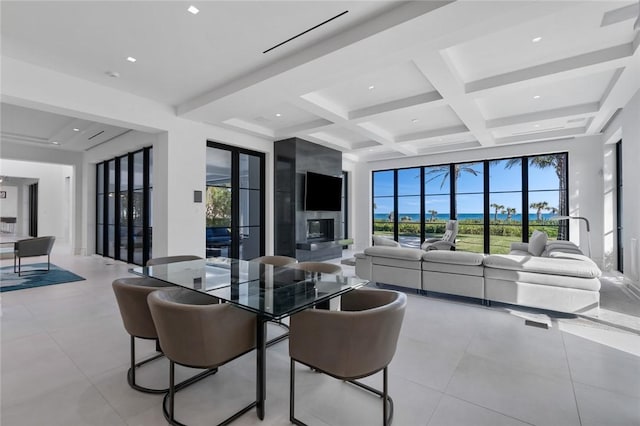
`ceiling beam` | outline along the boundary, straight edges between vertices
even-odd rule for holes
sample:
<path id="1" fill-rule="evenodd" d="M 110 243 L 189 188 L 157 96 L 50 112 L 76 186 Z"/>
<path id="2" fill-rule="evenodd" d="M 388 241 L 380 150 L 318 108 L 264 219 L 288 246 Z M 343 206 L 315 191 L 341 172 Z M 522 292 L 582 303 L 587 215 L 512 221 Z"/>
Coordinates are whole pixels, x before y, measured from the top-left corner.
<path id="1" fill-rule="evenodd" d="M 460 134 L 469 132 L 469 129 L 464 125 L 435 129 L 417 132 L 406 134 L 395 138 L 396 143 L 401 143 L 421 140 L 444 136 Z"/>
<path id="2" fill-rule="evenodd" d="M 334 104 L 330 103 L 324 98 L 311 93 L 289 100 L 296 106 L 312 114 L 316 115 L 334 123 L 339 126 L 347 129 L 399 152 L 405 155 L 412 155 L 413 153 L 411 149 L 395 144 L 392 137 L 381 131 L 369 128 L 363 123 L 358 124 L 349 120 L 347 112 L 342 110 L 336 111 L 338 108 Z"/>
<path id="3" fill-rule="evenodd" d="M 407 1 L 385 13 L 372 18 L 361 24 L 339 33 L 316 44 L 311 48 L 300 50 L 289 56 L 275 60 L 256 71 L 252 71 L 216 88 L 183 103 L 177 107 L 177 114 L 181 116 L 186 115 L 217 100 L 245 89 L 284 72 L 324 56 L 383 31 L 411 20 L 451 3 L 453 1 Z"/>
<path id="4" fill-rule="evenodd" d="M 486 121 L 486 127 L 492 129 L 533 122 L 552 119 L 581 115 L 593 115 L 599 111 L 599 103 L 596 102 L 584 104 L 541 111 L 493 119 Z"/>
<path id="5" fill-rule="evenodd" d="M 358 119 L 397 110 L 414 106 L 432 103 L 435 105 L 440 105 L 444 103 L 436 101 L 442 101 L 442 96 L 436 91 L 432 92 L 424 93 L 417 95 L 366 107 L 348 112 L 348 118 L 351 120 Z"/>
<path id="6" fill-rule="evenodd" d="M 440 52 L 435 51 L 422 56 L 414 61 L 418 68 L 454 111 L 469 131 L 472 132 L 483 146 L 491 146 L 495 143 L 491 133 L 487 130 L 485 120 L 482 114 L 475 103 L 470 101 L 464 90 L 464 86 Z"/>
<path id="7" fill-rule="evenodd" d="M 541 79 L 551 76 L 564 74 L 578 70 L 582 70 L 584 74 L 589 74 L 623 66 L 634 53 L 633 42 L 623 44 L 587 53 L 522 69 L 469 82 L 465 84 L 465 93 L 469 94 L 473 93 L 477 94 L 497 88 L 525 82 L 529 84 L 531 80 Z M 570 76 L 575 77 L 575 73 Z"/>
<path id="8" fill-rule="evenodd" d="M 529 142 L 553 139 L 565 138 L 571 136 L 575 136 L 584 135 L 586 131 L 586 127 L 573 127 L 575 128 L 570 128 L 548 131 L 544 131 L 500 138 L 496 138 L 496 144 L 503 144 L 523 142 Z"/>
<path id="9" fill-rule="evenodd" d="M 287 137 L 292 134 L 307 133 L 316 132 L 322 129 L 334 126 L 335 123 L 329 120 L 323 118 L 319 118 L 319 119 L 284 128 L 275 131 L 275 136 L 277 140 L 283 137 Z"/>

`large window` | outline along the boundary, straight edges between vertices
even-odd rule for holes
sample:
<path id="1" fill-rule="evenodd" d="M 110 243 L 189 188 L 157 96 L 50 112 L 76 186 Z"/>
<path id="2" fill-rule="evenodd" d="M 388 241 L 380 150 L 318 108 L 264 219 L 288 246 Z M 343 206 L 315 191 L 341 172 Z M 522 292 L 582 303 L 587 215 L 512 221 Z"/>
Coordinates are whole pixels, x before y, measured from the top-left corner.
<path id="1" fill-rule="evenodd" d="M 442 166 L 424 167 L 423 179 L 424 181 L 424 208 L 423 212 L 424 232 L 425 238 L 436 238 L 441 237 L 445 230 L 446 223 L 451 219 L 451 179 L 452 181 L 451 165 Z"/>
<path id="2" fill-rule="evenodd" d="M 393 239 L 397 239 L 395 213 L 396 198 L 395 183 L 395 171 L 382 171 L 373 173 L 373 186 L 374 190 L 373 201 L 373 218 L 374 226 L 373 233 L 382 236 Z"/>
<path id="3" fill-rule="evenodd" d="M 416 247 L 420 246 L 421 224 L 421 191 L 420 168 L 414 168 L 410 169 L 397 170 L 397 177 L 398 183 L 397 187 L 398 201 L 398 236 L 401 241 L 403 240 L 405 246 Z"/>
<path id="4" fill-rule="evenodd" d="M 417 247 L 424 238 L 438 237 L 443 234 L 447 221 L 455 217 L 458 221 L 459 230 L 456 244 L 458 250 L 485 253 L 509 253 L 511 242 L 526 241 L 535 229 L 546 231 L 551 239 L 568 239 L 568 229 L 566 220 L 558 220 L 554 217 L 566 215 L 568 210 L 567 165 L 567 153 L 560 153 L 528 157 L 523 157 L 380 171 L 373 172 L 373 233 L 398 240 L 405 247 Z"/>
<path id="5" fill-rule="evenodd" d="M 458 227 L 457 249 L 464 251 L 478 252 L 482 253 L 484 250 L 484 242 L 485 238 L 484 231 L 484 166 L 482 162 L 466 163 L 454 165 L 455 175 L 455 198 L 456 202 L 455 207 L 457 217 L 459 222 Z"/>
<path id="6" fill-rule="evenodd" d="M 96 169 L 97 174 L 96 183 L 96 253 L 108 257 L 134 264 L 143 265 L 151 257 L 152 211 L 152 148 L 145 148 L 139 151 L 131 153 L 97 164 Z"/>
<path id="7" fill-rule="evenodd" d="M 489 161 L 489 205 L 490 211 L 489 216 L 489 253 L 508 253 L 512 242 L 522 241 L 522 165 L 522 158 Z"/>
<path id="8" fill-rule="evenodd" d="M 206 257 L 222 256 L 243 259 L 251 259 L 263 255 L 265 250 L 264 237 L 264 154 L 208 141 L 207 157 L 206 198 Z"/>
<path id="9" fill-rule="evenodd" d="M 568 214 L 567 195 L 567 167 L 566 154 L 550 154 L 527 158 L 529 163 L 528 172 L 528 237 L 537 229 L 546 232 L 550 239 L 559 239 L 564 240 L 568 239 L 568 220 L 557 221 L 553 219 L 559 215 L 564 216 Z"/>

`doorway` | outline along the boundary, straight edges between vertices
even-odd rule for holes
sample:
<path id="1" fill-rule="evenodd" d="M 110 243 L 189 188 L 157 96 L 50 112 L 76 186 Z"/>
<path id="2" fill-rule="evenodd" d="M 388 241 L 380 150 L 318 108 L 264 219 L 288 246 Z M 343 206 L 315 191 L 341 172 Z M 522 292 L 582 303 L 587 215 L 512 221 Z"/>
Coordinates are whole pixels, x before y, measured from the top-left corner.
<path id="1" fill-rule="evenodd" d="M 265 161 L 265 154 L 209 141 L 207 145 L 206 190 L 206 257 L 220 256 L 241 259 L 252 259 L 265 253 L 265 212 L 265 181 L 264 177 Z"/>

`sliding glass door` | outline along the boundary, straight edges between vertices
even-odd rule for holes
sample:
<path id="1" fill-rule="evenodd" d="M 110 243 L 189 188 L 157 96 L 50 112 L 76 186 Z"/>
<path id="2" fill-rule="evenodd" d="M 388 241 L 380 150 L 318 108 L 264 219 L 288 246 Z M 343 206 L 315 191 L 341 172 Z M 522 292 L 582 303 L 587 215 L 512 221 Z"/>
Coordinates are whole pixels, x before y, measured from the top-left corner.
<path id="1" fill-rule="evenodd" d="M 265 219 L 264 208 L 265 204 L 264 179 L 264 154 L 214 142 L 208 142 L 207 156 L 206 199 L 206 257 L 222 256 L 243 259 L 250 259 L 263 255 L 265 251 L 264 234 Z"/>

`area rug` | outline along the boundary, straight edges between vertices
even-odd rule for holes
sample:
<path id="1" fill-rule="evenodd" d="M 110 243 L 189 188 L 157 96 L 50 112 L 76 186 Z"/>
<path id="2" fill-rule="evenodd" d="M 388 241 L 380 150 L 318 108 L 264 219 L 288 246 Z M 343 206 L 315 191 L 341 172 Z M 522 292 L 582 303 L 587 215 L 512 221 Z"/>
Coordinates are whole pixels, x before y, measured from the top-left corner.
<path id="1" fill-rule="evenodd" d="M 69 271 L 61 268 L 53 264 L 50 265 L 50 271 L 46 272 L 47 263 L 36 263 L 32 264 L 23 265 L 21 269 L 21 276 L 13 272 L 13 266 L 8 266 L 0 268 L 0 292 L 4 292 L 29 288 L 52 285 L 84 280 L 86 279 Z M 42 269 L 46 271 L 35 271 L 38 269 Z"/>

